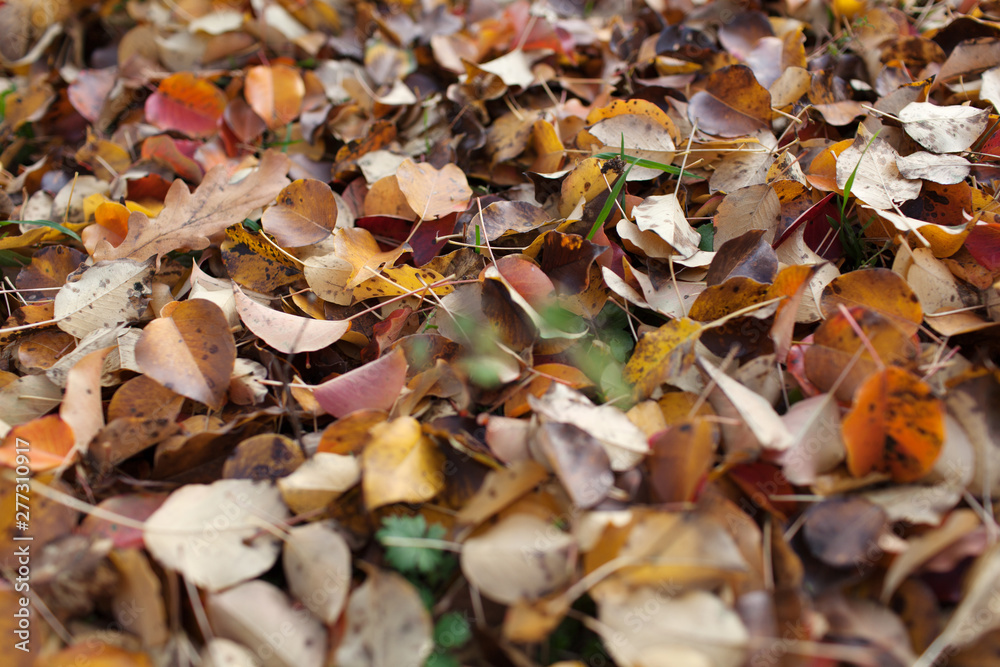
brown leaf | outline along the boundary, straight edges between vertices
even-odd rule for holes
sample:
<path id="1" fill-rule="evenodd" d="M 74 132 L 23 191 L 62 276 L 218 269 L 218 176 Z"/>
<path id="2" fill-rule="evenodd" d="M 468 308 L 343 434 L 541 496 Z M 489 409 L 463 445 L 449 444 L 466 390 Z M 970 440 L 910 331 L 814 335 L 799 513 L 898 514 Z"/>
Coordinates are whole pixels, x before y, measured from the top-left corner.
<path id="1" fill-rule="evenodd" d="M 142 371 L 168 389 L 219 410 L 223 405 L 236 357 L 236 346 L 224 315 L 217 305 L 202 299 L 195 299 L 176 304 L 169 314 L 153 321 L 145 328 L 135 350 L 136 360 Z"/>
<path id="2" fill-rule="evenodd" d="M 411 208 L 421 220 L 430 220 L 442 217 L 453 212 L 460 213 L 466 210 L 473 193 L 467 182 L 464 172 L 455 164 L 447 164 L 440 170 L 427 163 L 418 164 L 406 159 L 398 168 L 396 174 L 398 184 Z"/>
<path id="3" fill-rule="evenodd" d="M 749 68 L 742 65 L 732 65 L 711 73 L 705 83 L 704 88 L 692 95 L 688 108 L 688 115 L 692 123 L 697 123 L 699 129 L 709 134 L 724 137 L 735 137 L 752 134 L 768 125 L 771 118 L 771 97 L 767 89 L 760 85 Z"/>
<path id="4" fill-rule="evenodd" d="M 337 219 L 337 204 L 332 190 L 323 182 L 312 179 L 299 179 L 284 188 L 277 197 L 277 205 L 267 208 L 261 219 L 262 224 L 267 232 L 273 236 L 279 245 L 286 247 L 304 246 L 316 243 L 328 237 L 335 227 Z"/>
<path id="5" fill-rule="evenodd" d="M 225 166 L 220 165 L 210 170 L 195 191 L 191 193 L 182 181 L 175 181 L 167 194 L 162 212 L 152 221 L 145 214 L 134 212 L 129 217 L 128 233 L 120 245 L 115 247 L 103 240 L 93 254 L 96 260 L 124 258 L 142 261 L 155 256 L 157 268 L 164 254 L 182 247 L 200 249 L 209 246 L 209 236 L 220 233 L 231 225 L 240 222 L 254 209 L 269 203 L 289 182 L 285 176 L 290 164 L 288 157 L 276 151 L 267 151 L 256 169 L 237 183 L 230 184 L 231 175 Z"/>

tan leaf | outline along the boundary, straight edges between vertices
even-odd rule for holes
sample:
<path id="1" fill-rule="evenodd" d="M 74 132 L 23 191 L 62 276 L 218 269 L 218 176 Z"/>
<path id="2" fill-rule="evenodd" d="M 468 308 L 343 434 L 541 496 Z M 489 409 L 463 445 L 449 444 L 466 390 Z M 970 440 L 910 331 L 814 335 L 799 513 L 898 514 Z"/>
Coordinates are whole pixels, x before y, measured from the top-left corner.
<path id="1" fill-rule="evenodd" d="M 142 261 L 155 256 L 158 266 L 161 258 L 168 252 L 184 247 L 201 250 L 209 245 L 209 236 L 220 233 L 231 225 L 241 222 L 252 211 L 270 202 L 289 182 L 285 176 L 290 165 L 289 157 L 277 151 L 266 151 L 254 171 L 236 183 L 230 183 L 231 175 L 225 165 L 219 165 L 210 169 L 196 190 L 192 194 L 185 183 L 178 179 L 171 186 L 164 201 L 164 210 L 152 221 L 144 213 L 132 212 L 129 218 L 127 235 L 120 245 L 115 247 L 103 240 L 93 253 L 95 260 L 126 258 Z"/>
<path id="2" fill-rule="evenodd" d="M 277 489 L 269 482 L 231 479 L 217 481 L 210 485 L 188 484 L 175 491 L 147 520 L 143 532 L 143 540 L 151 555 L 166 568 L 177 571 L 197 586 L 216 591 L 253 578 L 268 570 L 277 560 L 280 550 L 280 540 L 266 529 L 269 521 L 282 521 L 289 515 Z"/>
<path id="3" fill-rule="evenodd" d="M 282 590 L 267 581 L 254 580 L 209 596 L 206 601 L 205 608 L 213 632 L 219 637 L 232 640 L 246 646 L 259 648 L 253 653 L 263 667 L 322 667 L 325 663 L 327 647 L 326 627 L 311 614 L 293 606 L 292 602 Z"/>
<path id="4" fill-rule="evenodd" d="M 277 204 L 267 209 L 260 220 L 265 230 L 272 235 L 279 245 L 287 247 L 296 247 L 309 245 L 320 241 L 329 236 L 336 226 L 338 207 L 332 190 L 326 183 L 313 179 L 298 179 L 283 189 L 277 197 Z"/>
<path id="5" fill-rule="evenodd" d="M 347 622 L 343 638 L 335 653 L 335 664 L 357 667 L 393 667 L 403 665 L 422 665 L 434 648 L 430 615 L 413 585 L 397 573 L 368 568 L 368 578 L 351 596 L 346 612 Z"/>
<path id="6" fill-rule="evenodd" d="M 233 285 L 237 310 L 244 324 L 266 343 L 280 352 L 291 353 L 314 351 L 327 347 L 341 338 L 351 327 L 350 320 L 318 320 L 294 315 L 262 305 L 245 294 L 239 286 Z"/>
<path id="7" fill-rule="evenodd" d="M 574 568 L 576 543 L 573 536 L 558 529 L 548 522 L 532 514 L 513 514 L 480 535 L 466 540 L 461 553 L 461 567 L 464 575 L 486 598 L 505 604 L 534 600 L 559 589 L 568 582 Z"/>
<path id="8" fill-rule="evenodd" d="M 426 163 L 418 164 L 406 159 L 398 168 L 396 173 L 398 184 L 411 208 L 423 220 L 437 219 L 453 212 L 459 213 L 465 211 L 473 193 L 462 170 L 456 164 L 448 164 L 439 170 Z"/>
<path id="9" fill-rule="evenodd" d="M 56 295 L 53 314 L 61 329 L 79 338 L 97 329 L 120 323 L 129 323 L 137 321 L 145 311 L 151 291 L 152 263 L 147 261 L 120 260 L 99 262 L 85 269 L 76 280 L 66 283 Z"/>
<path id="10" fill-rule="evenodd" d="M 202 298 L 178 303 L 169 315 L 153 321 L 145 329 L 135 349 L 136 360 L 142 371 L 168 389 L 216 409 L 222 408 L 236 358 L 236 346 L 224 315 L 218 306 Z"/>

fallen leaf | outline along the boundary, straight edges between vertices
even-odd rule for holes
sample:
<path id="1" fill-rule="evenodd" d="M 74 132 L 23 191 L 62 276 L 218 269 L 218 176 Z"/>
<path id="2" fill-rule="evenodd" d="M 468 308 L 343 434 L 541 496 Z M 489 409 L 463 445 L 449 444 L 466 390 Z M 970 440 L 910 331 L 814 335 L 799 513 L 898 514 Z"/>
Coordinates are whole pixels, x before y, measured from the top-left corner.
<path id="1" fill-rule="evenodd" d="M 891 366 L 882 371 L 874 374 L 859 387 L 852 407 L 843 420 L 843 437 L 847 454 L 847 466 L 853 476 L 860 477 L 872 471 L 887 472 L 897 481 L 908 482 L 919 479 L 928 473 L 939 455 L 944 441 L 944 405 L 932 392 L 927 384 L 904 370 Z"/>
<path id="2" fill-rule="evenodd" d="M 190 72 L 178 72 L 163 79 L 155 92 L 146 99 L 145 112 L 147 121 L 163 130 L 175 130 L 192 137 L 207 137 L 216 134 L 218 123 L 226 109 L 227 99 L 225 93 L 211 82 L 205 79 L 196 77 Z"/>
<path id="3" fill-rule="evenodd" d="M 465 175 L 456 165 L 450 164 L 439 170 L 426 163 L 418 164 L 406 159 L 398 168 L 396 174 L 398 183 L 411 209 L 416 212 L 420 220 L 430 220 L 442 217 L 453 212 L 464 212 L 473 193 L 467 182 Z"/>
<path id="4" fill-rule="evenodd" d="M 173 492 L 161 506 L 146 520 L 143 535 L 145 546 L 153 557 L 166 568 L 178 572 L 194 584 L 210 591 L 219 591 L 249 580 L 268 570 L 276 561 L 280 552 L 280 540 L 267 529 L 289 516 L 277 490 L 271 483 L 232 479 L 215 481 L 212 485 L 188 484 Z"/>
<path id="5" fill-rule="evenodd" d="M 366 506 L 371 509 L 398 502 L 425 502 L 437 495 L 444 487 L 445 479 L 441 469 L 445 459 L 432 439 L 421 432 L 420 424 L 412 417 L 400 417 L 392 421 L 374 425 L 371 430 L 371 438 L 365 446 L 361 456 L 362 484 Z"/>
<path id="6" fill-rule="evenodd" d="M 298 179 L 287 186 L 277 196 L 277 204 L 268 208 L 260 219 L 266 231 L 273 236 L 279 245 L 286 247 L 305 246 L 319 242 L 328 237 L 336 225 L 338 208 L 333 192 L 325 183 L 312 179 Z"/>
<path id="7" fill-rule="evenodd" d="M 402 350 L 397 349 L 373 361 L 317 386 L 313 390 L 316 399 L 325 411 L 339 418 L 355 411 L 364 409 L 387 410 L 392 407 L 404 385 L 408 366 Z"/>
<path id="8" fill-rule="evenodd" d="M 901 109 L 898 115 L 906 133 L 925 148 L 934 153 L 953 153 L 967 150 L 986 128 L 988 121 L 988 112 L 973 107 L 953 105 L 949 106 L 938 106 L 930 103 L 914 102 Z"/>
<path id="9" fill-rule="evenodd" d="M 347 621 L 343 639 L 335 652 L 336 663 L 361 667 L 389 667 L 393 665 L 423 664 L 434 648 L 431 618 L 414 586 L 398 574 L 370 568 L 366 581 L 352 593 L 346 612 Z"/>
<path id="10" fill-rule="evenodd" d="M 921 185 L 919 180 L 902 178 L 897 166 L 898 154 L 890 144 L 879 136 L 868 141 L 859 135 L 852 145 L 841 152 L 836 161 L 836 184 L 839 189 L 845 188 L 849 178 L 855 174 L 850 193 L 873 208 L 881 210 L 892 209 L 894 205 L 913 199 L 919 194 Z"/>
<path id="11" fill-rule="evenodd" d="M 244 87 L 244 94 L 247 102 L 254 111 L 267 125 L 269 129 L 276 130 L 295 120 L 300 114 L 306 90 L 304 82 L 298 70 L 287 65 L 254 66 L 247 71 Z"/>
<path id="12" fill-rule="evenodd" d="M 121 323 L 131 323 L 137 321 L 145 311 L 151 291 L 152 263 L 148 261 L 117 260 L 100 262 L 86 268 L 80 274 L 71 274 L 70 279 L 56 294 L 53 315 L 62 330 L 80 338 L 97 329 Z"/>
<path id="13" fill-rule="evenodd" d="M 218 306 L 205 300 L 197 299 L 178 303 L 169 315 L 156 319 L 145 327 L 135 349 L 136 360 L 143 372 L 170 390 L 217 409 L 222 407 L 236 358 L 236 346 L 225 317 Z"/>
<path id="14" fill-rule="evenodd" d="M 200 249 L 207 247 L 210 236 L 221 232 L 231 225 L 242 221 L 253 209 L 269 203 L 289 183 L 285 175 L 289 167 L 288 157 L 275 151 L 267 151 L 255 170 L 234 184 L 230 183 L 230 175 L 224 165 L 215 167 L 207 173 L 198 188 L 191 194 L 183 181 L 174 181 L 164 201 L 164 210 L 152 221 L 143 213 L 134 212 L 129 216 L 127 237 L 116 247 L 103 240 L 93 253 L 95 260 L 107 260 L 125 258 L 142 262 L 155 256 L 157 267 L 165 254 L 181 247 Z"/>
<path id="15" fill-rule="evenodd" d="M 291 594 L 326 624 L 335 624 L 346 604 L 351 582 L 351 552 L 343 537 L 329 525 L 324 523 L 313 523 L 291 528 L 283 550 L 283 566 Z"/>
<path id="16" fill-rule="evenodd" d="M 710 74 L 704 85 L 704 89 L 697 92 L 691 97 L 688 109 L 688 116 L 703 132 L 722 137 L 735 137 L 750 134 L 770 123 L 771 111 L 771 98 L 768 90 L 759 84 L 749 68 L 742 65 L 732 65 L 720 69 Z"/>
<path id="17" fill-rule="evenodd" d="M 234 284 L 233 289 L 236 307 L 241 319 L 246 326 L 263 340 L 280 352 L 291 353 L 307 352 L 322 349 L 341 339 L 351 327 L 351 321 L 327 321 L 301 317 L 270 308 L 259 303 L 246 295 L 240 287 Z"/>
<path id="18" fill-rule="evenodd" d="M 254 652 L 263 667 L 321 667 L 324 663 L 327 646 L 326 630 L 321 622 L 313 616 L 293 607 L 291 600 L 275 585 L 259 580 L 253 580 L 207 596 L 205 611 L 214 634 L 246 646 L 270 647 L 266 652 Z M 274 632 L 279 632 L 280 641 L 273 641 Z"/>
<path id="19" fill-rule="evenodd" d="M 573 537 L 535 516 L 526 514 L 511 514 L 484 533 L 466 540 L 461 553 L 461 565 L 463 574 L 485 597 L 503 604 L 534 600 L 546 594 L 557 590 L 569 582 L 575 559 L 575 541 Z"/>

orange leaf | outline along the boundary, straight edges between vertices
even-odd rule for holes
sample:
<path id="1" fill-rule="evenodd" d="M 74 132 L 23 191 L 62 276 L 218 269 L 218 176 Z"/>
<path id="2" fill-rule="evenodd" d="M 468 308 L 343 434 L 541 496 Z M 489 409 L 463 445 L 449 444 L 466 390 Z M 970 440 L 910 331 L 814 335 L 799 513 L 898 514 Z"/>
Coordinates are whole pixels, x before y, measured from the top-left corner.
<path id="1" fill-rule="evenodd" d="M 191 137 L 207 137 L 217 133 L 217 125 L 224 112 L 227 102 L 225 93 L 209 81 L 195 77 L 191 72 L 179 72 L 162 80 L 157 90 L 146 100 L 145 109 L 147 121 L 163 130 L 177 130 Z"/>
<path id="2" fill-rule="evenodd" d="M 269 129 L 275 130 L 295 120 L 301 111 L 306 90 L 304 82 L 297 69 L 284 65 L 252 67 L 247 71 L 244 92 L 247 103 L 266 123 Z"/>
<path id="3" fill-rule="evenodd" d="M 924 476 L 930 471 L 942 449 L 944 438 L 944 403 L 934 396 L 929 385 L 907 371 L 894 367 L 887 367 L 884 371 L 874 374 L 858 389 L 853 406 L 844 419 L 842 425 L 843 439 L 846 447 L 848 468 L 852 475 L 859 477 L 873 471 L 888 472 L 896 482 L 912 482 Z"/>
<path id="4" fill-rule="evenodd" d="M 34 473 L 46 471 L 59 467 L 74 450 L 75 437 L 72 428 L 57 415 L 47 415 L 13 427 L 6 436 L 0 449 L 0 464 L 12 468 L 26 466 Z"/>
<path id="5" fill-rule="evenodd" d="M 759 84 L 750 68 L 742 65 L 732 65 L 713 72 L 707 79 L 703 89 L 691 97 L 687 113 L 692 121 L 698 123 L 698 128 L 710 134 L 725 137 L 735 137 L 751 134 L 769 124 L 771 116 L 771 98 L 768 90 Z"/>
<path id="6" fill-rule="evenodd" d="M 142 371 L 168 389 L 218 410 L 222 408 L 236 358 L 236 346 L 225 315 L 217 305 L 204 299 L 194 299 L 177 304 L 168 316 L 162 317 L 147 325 L 135 347 L 136 362 Z"/>

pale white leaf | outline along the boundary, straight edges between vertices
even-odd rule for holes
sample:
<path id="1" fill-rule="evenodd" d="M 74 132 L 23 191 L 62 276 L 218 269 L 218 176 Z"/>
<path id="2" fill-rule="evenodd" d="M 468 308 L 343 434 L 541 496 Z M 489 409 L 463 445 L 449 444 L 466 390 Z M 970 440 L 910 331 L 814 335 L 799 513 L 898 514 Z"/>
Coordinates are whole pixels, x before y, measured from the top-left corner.
<path id="1" fill-rule="evenodd" d="M 290 593 L 319 618 L 328 624 L 335 623 L 343 610 L 351 585 L 351 552 L 344 538 L 326 523 L 312 523 L 290 529 L 283 553 L 283 565 Z"/>
<path id="2" fill-rule="evenodd" d="M 258 579 L 207 597 L 205 607 L 214 635 L 255 649 L 254 653 L 263 667 L 322 667 L 325 663 L 327 648 L 327 631 L 323 624 L 311 614 L 295 608 L 286 594 L 272 584 Z"/>
<path id="3" fill-rule="evenodd" d="M 239 286 L 234 283 L 233 287 L 236 306 L 242 320 L 249 330 L 257 335 L 266 343 L 280 352 L 287 353 L 309 352 L 325 348 L 338 340 L 352 327 L 349 320 L 319 320 L 293 315 L 261 305 L 246 295 Z"/>
<path id="4" fill-rule="evenodd" d="M 370 568 L 365 582 L 352 594 L 346 611 L 347 623 L 343 639 L 337 649 L 333 664 L 354 667 L 397 667 L 403 665 L 422 665 L 434 648 L 431 618 L 416 589 L 400 575 Z"/>
<path id="5" fill-rule="evenodd" d="M 671 193 L 666 195 L 656 195 L 648 197 L 638 206 L 633 209 L 634 219 L 640 231 L 651 231 L 655 233 L 684 257 L 689 257 L 698 251 L 701 238 L 688 222 L 676 194 Z"/>
<path id="6" fill-rule="evenodd" d="M 81 339 L 95 329 L 138 321 L 146 310 L 148 299 L 152 292 L 151 285 L 153 262 L 149 260 L 142 262 L 124 259 L 99 262 L 83 270 L 82 274 L 71 274 L 70 279 L 79 278 L 71 282 L 67 282 L 55 295 L 54 316 L 60 329 Z"/>
<path id="7" fill-rule="evenodd" d="M 709 400 L 718 413 L 725 416 L 735 413 L 741 426 L 745 426 L 750 436 L 756 440 L 761 448 L 780 451 L 790 448 L 794 443 L 793 437 L 772 406 L 763 397 L 749 389 L 704 359 L 698 359 L 700 367 L 716 386 L 709 395 Z M 744 439 L 730 436 L 726 436 L 727 443 L 734 443 Z"/>
<path id="8" fill-rule="evenodd" d="M 530 514 L 512 514 L 479 536 L 466 540 L 461 553 L 461 567 L 466 579 L 486 597 L 502 604 L 532 601 L 559 589 L 569 581 L 574 569 L 576 545 L 573 536 L 558 529 L 552 523 Z"/>
<path id="9" fill-rule="evenodd" d="M 857 171 L 849 193 L 874 209 L 891 209 L 896 204 L 913 199 L 919 194 L 922 185 L 921 180 L 902 178 L 896 163 L 898 154 L 893 147 L 879 136 L 870 142 L 863 135 L 859 135 L 854 144 L 843 151 L 837 159 L 836 170 L 836 181 L 839 188 L 844 189 L 853 172 Z"/>
<path id="10" fill-rule="evenodd" d="M 269 569 L 277 559 L 280 549 L 280 540 L 268 530 L 289 515 L 276 487 L 269 483 L 242 479 L 222 479 L 210 485 L 188 484 L 173 492 L 146 522 L 143 535 L 146 548 L 165 568 L 175 570 L 197 586 L 212 591 L 220 590 L 255 577 Z"/>
<path id="11" fill-rule="evenodd" d="M 897 159 L 897 166 L 902 177 L 909 179 L 923 179 L 942 184 L 956 184 L 961 182 L 970 174 L 971 164 L 965 158 L 955 155 L 939 155 L 929 152 L 921 151 Z"/>
<path id="12" fill-rule="evenodd" d="M 904 131 L 922 146 L 935 153 L 948 153 L 968 150 L 986 128 L 988 121 L 988 112 L 974 107 L 957 105 L 941 106 L 924 102 L 913 102 L 902 109 L 898 115 L 903 124 Z"/>

